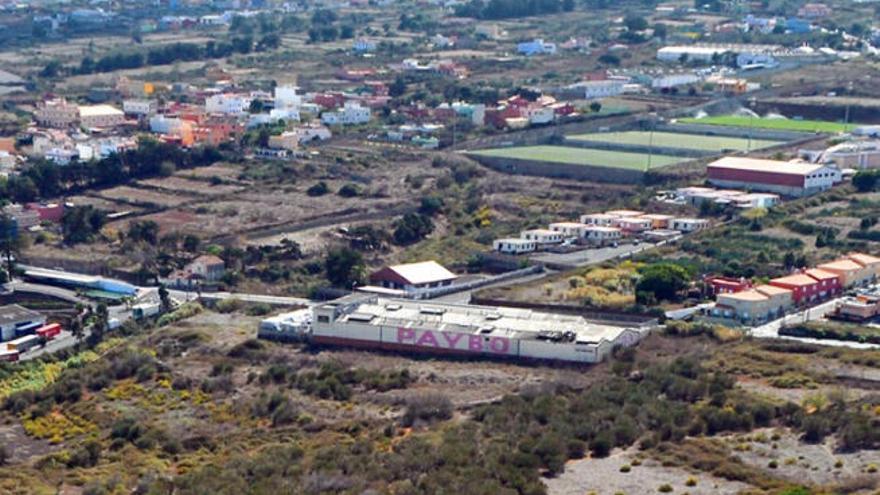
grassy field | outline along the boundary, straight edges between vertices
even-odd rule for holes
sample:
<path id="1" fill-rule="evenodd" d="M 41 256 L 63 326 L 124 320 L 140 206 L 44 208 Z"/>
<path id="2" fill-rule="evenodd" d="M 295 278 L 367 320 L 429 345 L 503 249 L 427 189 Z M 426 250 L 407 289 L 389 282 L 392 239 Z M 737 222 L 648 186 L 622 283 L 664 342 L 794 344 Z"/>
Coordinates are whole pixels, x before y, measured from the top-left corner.
<path id="1" fill-rule="evenodd" d="M 689 118 L 679 119 L 680 123 L 715 125 L 739 127 L 750 127 L 766 129 L 803 132 L 837 133 L 850 131 L 860 125 L 854 123 L 846 124 L 835 122 L 808 120 L 776 119 L 766 118 L 756 118 L 745 116 L 737 116 L 729 115 L 700 118 Z"/>
<path id="2" fill-rule="evenodd" d="M 762 149 L 782 143 L 777 141 L 754 139 L 750 140 L 741 138 L 720 136 L 707 136 L 691 134 L 685 134 L 670 132 L 656 132 L 652 133 L 643 131 L 627 131 L 623 132 L 593 133 L 568 136 L 570 140 L 590 142 L 603 142 L 626 145 L 645 146 L 654 146 L 668 148 L 678 148 L 691 150 L 712 151 L 721 151 L 725 150 L 744 151 Z"/>
<path id="3" fill-rule="evenodd" d="M 560 146 L 527 146 L 473 151 L 473 154 L 484 156 L 541 161 L 612 168 L 643 170 L 648 168 L 648 154 L 610 151 Z M 651 168 L 659 168 L 688 160 L 683 157 L 655 155 L 651 159 Z"/>

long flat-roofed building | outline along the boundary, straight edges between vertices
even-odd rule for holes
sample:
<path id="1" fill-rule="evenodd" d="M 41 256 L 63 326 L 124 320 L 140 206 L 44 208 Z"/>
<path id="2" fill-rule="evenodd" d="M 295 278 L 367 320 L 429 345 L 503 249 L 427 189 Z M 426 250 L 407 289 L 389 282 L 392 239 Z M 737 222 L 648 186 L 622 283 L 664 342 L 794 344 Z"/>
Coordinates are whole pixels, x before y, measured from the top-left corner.
<path id="1" fill-rule="evenodd" d="M 538 312 L 526 309 L 495 307 L 388 299 L 373 295 L 353 295 L 314 307 L 311 339 L 315 343 L 428 353 L 567 361 L 585 363 L 597 363 L 608 357 L 615 346 L 634 346 L 647 333 L 646 328 L 620 327 L 590 323 L 582 317 Z"/>
<path id="2" fill-rule="evenodd" d="M 817 164 L 758 159 L 741 157 L 725 157 L 709 164 L 707 168 L 708 182 L 719 187 L 737 188 L 775 193 L 787 196 L 796 197 L 808 196 L 828 189 L 842 180 L 841 172 L 836 168 L 825 165 Z"/>

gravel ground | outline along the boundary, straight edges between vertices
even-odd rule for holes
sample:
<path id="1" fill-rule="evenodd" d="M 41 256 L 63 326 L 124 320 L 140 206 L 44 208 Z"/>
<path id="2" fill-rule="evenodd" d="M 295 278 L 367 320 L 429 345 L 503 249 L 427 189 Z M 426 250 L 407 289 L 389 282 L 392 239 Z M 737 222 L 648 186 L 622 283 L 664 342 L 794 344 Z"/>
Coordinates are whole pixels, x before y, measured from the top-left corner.
<path id="1" fill-rule="evenodd" d="M 544 479 L 549 495 L 610 495 L 623 494 L 628 495 L 657 494 L 659 486 L 669 484 L 674 490 L 670 493 L 697 495 L 732 495 L 752 487 L 743 483 L 727 481 L 704 473 L 693 474 L 683 469 L 674 467 L 664 467 L 655 461 L 645 460 L 638 466 L 631 466 L 636 450 L 617 451 L 607 458 L 599 459 L 586 459 L 568 462 L 564 473 L 555 478 Z M 619 470 L 625 465 L 631 465 L 630 472 L 624 473 Z M 686 486 L 689 477 L 697 481 L 694 486 Z"/>
<path id="2" fill-rule="evenodd" d="M 829 438 L 824 444 L 806 444 L 799 441 L 796 435 L 789 432 L 775 432 L 781 436 L 776 442 L 771 439 L 773 430 L 761 430 L 745 436 L 731 437 L 729 441 L 741 446 L 735 454 L 745 463 L 768 471 L 771 475 L 794 482 L 805 482 L 818 485 L 840 484 L 861 477 L 870 476 L 880 478 L 880 474 L 869 474 L 866 469 L 870 464 L 880 468 L 880 451 L 864 451 L 853 453 L 838 453 L 834 451 L 834 440 Z M 771 461 L 776 461 L 777 468 L 769 468 Z M 747 450 L 743 450 L 742 446 L 747 446 Z M 761 441 L 754 440 L 761 437 Z"/>

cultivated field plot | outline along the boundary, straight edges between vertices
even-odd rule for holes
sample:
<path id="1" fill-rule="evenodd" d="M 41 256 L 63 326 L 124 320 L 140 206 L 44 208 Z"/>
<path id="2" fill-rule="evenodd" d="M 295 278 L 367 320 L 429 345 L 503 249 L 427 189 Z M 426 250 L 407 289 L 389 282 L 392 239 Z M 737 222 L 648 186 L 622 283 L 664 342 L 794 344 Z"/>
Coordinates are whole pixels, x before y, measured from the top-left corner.
<path id="1" fill-rule="evenodd" d="M 777 145 L 783 142 L 777 141 L 719 136 L 712 136 L 666 132 L 626 131 L 622 132 L 593 133 L 568 136 L 567 139 L 574 141 L 602 143 L 610 143 L 624 145 L 659 147 L 666 148 L 676 148 L 703 151 L 723 151 L 727 150 L 740 151 L 757 150 Z"/>
<path id="2" fill-rule="evenodd" d="M 208 179 L 215 177 L 226 180 L 232 180 L 237 178 L 241 173 L 241 168 L 230 164 L 221 163 L 212 165 L 205 167 L 199 167 L 191 169 L 177 171 L 174 176 L 178 177 Z"/>
<path id="3" fill-rule="evenodd" d="M 648 168 L 660 168 L 688 160 L 685 157 L 654 155 L 649 158 L 649 154 L 611 151 L 559 146 L 528 146 L 522 147 L 479 150 L 472 152 L 473 154 L 483 156 L 549 162 L 634 170 L 644 170 Z"/>
<path id="4" fill-rule="evenodd" d="M 242 191 L 245 187 L 233 185 L 219 184 L 215 185 L 205 181 L 193 180 L 180 177 L 169 177 L 165 178 L 150 179 L 138 181 L 138 184 L 160 189 L 176 193 L 181 192 L 199 195 L 210 196 L 229 194 Z"/>
<path id="5" fill-rule="evenodd" d="M 180 193 L 169 194 L 126 186 L 121 186 L 101 191 L 98 196 L 108 199 L 139 205 L 148 204 L 156 205 L 160 207 L 173 207 L 195 199 L 191 196 L 184 195 Z"/>
<path id="6" fill-rule="evenodd" d="M 682 123 L 726 126 L 737 127 L 750 127 L 764 129 L 799 132 L 836 133 L 847 132 L 859 127 L 860 124 L 845 124 L 837 122 L 810 120 L 798 120 L 778 118 L 766 118 L 730 115 L 699 118 L 690 118 L 678 119 Z"/>

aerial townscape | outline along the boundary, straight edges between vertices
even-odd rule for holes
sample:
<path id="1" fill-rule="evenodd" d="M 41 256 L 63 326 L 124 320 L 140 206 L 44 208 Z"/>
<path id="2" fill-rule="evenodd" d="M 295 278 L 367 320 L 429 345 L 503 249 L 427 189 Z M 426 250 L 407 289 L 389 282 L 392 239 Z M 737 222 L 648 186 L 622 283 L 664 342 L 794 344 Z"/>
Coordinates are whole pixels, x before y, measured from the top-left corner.
<path id="1" fill-rule="evenodd" d="M 621 0 L 0 0 L 0 495 L 880 495 L 880 24 L 875 0 Z"/>

